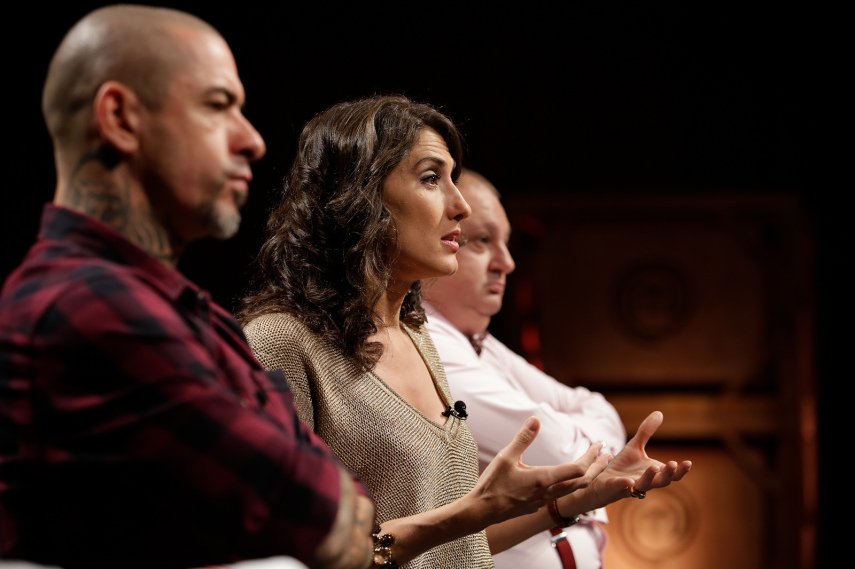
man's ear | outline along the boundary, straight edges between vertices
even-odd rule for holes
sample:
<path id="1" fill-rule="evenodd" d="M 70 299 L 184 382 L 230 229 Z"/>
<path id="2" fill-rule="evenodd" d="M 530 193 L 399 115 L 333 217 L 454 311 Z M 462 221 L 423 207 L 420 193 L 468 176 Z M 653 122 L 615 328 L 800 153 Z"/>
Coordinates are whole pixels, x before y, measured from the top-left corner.
<path id="1" fill-rule="evenodd" d="M 103 142 L 114 148 L 122 154 L 130 154 L 136 151 L 139 146 L 139 130 L 144 108 L 138 96 L 127 86 L 117 81 L 111 80 L 101 85 L 94 99 L 94 109 L 95 125 Z"/>

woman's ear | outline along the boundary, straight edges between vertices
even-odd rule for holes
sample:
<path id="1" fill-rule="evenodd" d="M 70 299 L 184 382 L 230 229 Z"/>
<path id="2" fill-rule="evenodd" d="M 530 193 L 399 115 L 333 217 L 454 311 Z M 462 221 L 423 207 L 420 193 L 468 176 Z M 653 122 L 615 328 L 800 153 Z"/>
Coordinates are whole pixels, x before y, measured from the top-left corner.
<path id="1" fill-rule="evenodd" d="M 94 114 L 95 126 L 102 141 L 122 154 L 132 154 L 139 148 L 139 130 L 143 108 L 138 96 L 127 86 L 117 81 L 111 80 L 101 85 L 94 99 Z"/>

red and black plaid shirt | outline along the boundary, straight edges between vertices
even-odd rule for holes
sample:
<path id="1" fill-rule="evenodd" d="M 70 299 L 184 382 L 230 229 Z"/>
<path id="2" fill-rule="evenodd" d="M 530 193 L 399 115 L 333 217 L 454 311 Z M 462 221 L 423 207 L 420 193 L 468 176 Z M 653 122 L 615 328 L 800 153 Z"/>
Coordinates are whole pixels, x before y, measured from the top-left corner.
<path id="1" fill-rule="evenodd" d="M 19 558 L 66 567 L 190 567 L 285 553 L 306 561 L 329 531 L 337 511 L 340 488 L 336 459 L 325 445 L 298 419 L 282 372 L 266 372 L 254 358 L 237 323 L 202 290 L 100 222 L 50 204 L 44 210 L 40 235 L 21 266 L 7 279 L 0 298 L 0 558 Z"/>

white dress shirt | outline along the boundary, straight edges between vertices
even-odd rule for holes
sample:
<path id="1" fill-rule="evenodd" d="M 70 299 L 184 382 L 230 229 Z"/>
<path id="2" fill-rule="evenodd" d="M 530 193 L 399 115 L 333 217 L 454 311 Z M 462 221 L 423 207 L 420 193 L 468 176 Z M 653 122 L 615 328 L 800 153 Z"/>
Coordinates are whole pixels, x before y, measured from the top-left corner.
<path id="1" fill-rule="evenodd" d="M 604 442 L 604 451 L 615 455 L 626 443 L 626 432 L 616 410 L 603 396 L 582 387 L 571 388 L 549 376 L 527 362 L 489 334 L 484 339 L 480 356 L 475 351 L 468 339 L 443 316 L 426 303 L 428 318 L 426 327 L 435 344 L 444 366 L 453 398 L 466 402 L 468 416 L 467 422 L 478 444 L 480 467 L 482 471 L 498 452 L 508 444 L 528 417 L 534 415 L 540 419 L 541 427 L 536 439 L 523 456 L 523 461 L 530 465 L 551 465 L 575 461 L 595 442 Z M 600 509 L 582 516 L 582 521 L 567 530 L 568 540 L 573 550 L 578 569 L 597 569 L 601 567 L 606 538 L 605 532 L 593 522 L 607 523 L 605 509 Z M 494 557 L 497 569 L 516 569 L 527 567 L 562 569 L 558 554 L 551 544 L 549 532 L 543 532 Z"/>

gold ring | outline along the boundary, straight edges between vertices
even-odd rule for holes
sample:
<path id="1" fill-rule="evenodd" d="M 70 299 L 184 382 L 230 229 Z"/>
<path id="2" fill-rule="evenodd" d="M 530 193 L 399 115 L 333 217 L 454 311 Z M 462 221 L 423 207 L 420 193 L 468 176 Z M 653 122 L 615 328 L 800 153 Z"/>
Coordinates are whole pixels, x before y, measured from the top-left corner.
<path id="1" fill-rule="evenodd" d="M 630 487 L 630 497 L 634 498 L 643 499 L 647 496 L 644 492 L 640 492 L 635 490 L 634 487 Z"/>

